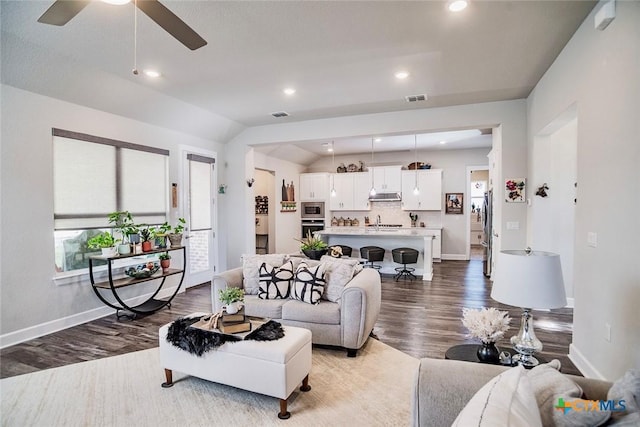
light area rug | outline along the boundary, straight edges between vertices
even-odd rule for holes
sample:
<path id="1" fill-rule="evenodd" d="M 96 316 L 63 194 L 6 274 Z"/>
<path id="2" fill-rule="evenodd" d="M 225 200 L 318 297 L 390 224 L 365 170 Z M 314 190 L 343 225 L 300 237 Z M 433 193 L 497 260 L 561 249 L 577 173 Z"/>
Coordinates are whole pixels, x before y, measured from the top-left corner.
<path id="1" fill-rule="evenodd" d="M 80 363 L 0 380 L 1 412 L 2 426 L 238 426 L 284 426 L 288 427 L 303 426 L 409 426 L 413 381 L 419 361 L 374 339 L 369 339 L 356 358 L 348 358 L 345 351 L 314 347 L 310 379 L 311 391 L 304 393 L 297 390 L 288 400 L 288 409 L 292 415 L 289 420 L 278 420 L 279 403 L 278 399 L 195 378 L 174 371 L 174 387 L 160 388 L 164 378 L 157 348 L 104 359 Z"/>

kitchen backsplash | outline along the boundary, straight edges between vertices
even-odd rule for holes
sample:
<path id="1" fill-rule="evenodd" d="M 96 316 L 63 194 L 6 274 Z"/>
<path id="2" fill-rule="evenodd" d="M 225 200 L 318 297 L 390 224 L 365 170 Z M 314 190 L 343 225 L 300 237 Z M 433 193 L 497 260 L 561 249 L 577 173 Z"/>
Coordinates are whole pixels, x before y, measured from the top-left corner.
<path id="1" fill-rule="evenodd" d="M 363 226 L 365 216 L 369 217 L 370 223 L 375 223 L 376 216 L 380 215 L 382 224 L 400 224 L 404 227 L 411 227 L 411 220 L 409 216 L 409 211 L 402 210 L 400 201 L 397 202 L 371 202 L 372 207 L 370 211 L 331 211 L 331 218 L 335 217 L 338 218 L 343 217 L 344 219 L 348 218 L 352 219 L 357 218 L 361 226 Z M 426 227 L 440 227 L 442 224 L 442 215 L 441 211 L 417 211 L 412 213 L 418 214 L 417 223 L 424 222 Z"/>

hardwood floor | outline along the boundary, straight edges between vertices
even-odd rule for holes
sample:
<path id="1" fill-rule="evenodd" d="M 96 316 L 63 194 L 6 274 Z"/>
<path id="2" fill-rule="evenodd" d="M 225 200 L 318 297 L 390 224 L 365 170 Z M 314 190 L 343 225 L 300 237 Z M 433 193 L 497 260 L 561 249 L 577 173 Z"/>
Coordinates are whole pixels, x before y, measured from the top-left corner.
<path id="1" fill-rule="evenodd" d="M 461 320 L 463 307 L 478 308 L 490 306 L 509 311 L 512 318 L 510 331 L 498 346 L 513 353 L 507 339 L 516 332 L 520 323 L 520 309 L 499 304 L 490 298 L 490 282 L 482 275 L 482 260 L 448 261 L 435 265 L 433 282 L 413 281 L 393 281 L 393 277 L 382 277 L 382 309 L 374 331 L 380 341 L 415 357 L 444 358 L 445 351 L 452 345 L 476 342 L 467 338 Z M 198 311 L 209 312 L 211 308 L 209 284 L 203 284 L 177 296 L 169 308 L 142 318 L 117 320 L 115 314 L 81 325 L 0 350 L 0 379 L 54 367 L 157 347 L 158 328 L 180 316 Z M 566 356 L 571 341 L 573 310 L 565 308 L 546 312 L 534 311 L 537 337 L 545 344 L 542 355 L 548 359 L 557 358 L 562 362 L 562 372 L 580 374 Z"/>

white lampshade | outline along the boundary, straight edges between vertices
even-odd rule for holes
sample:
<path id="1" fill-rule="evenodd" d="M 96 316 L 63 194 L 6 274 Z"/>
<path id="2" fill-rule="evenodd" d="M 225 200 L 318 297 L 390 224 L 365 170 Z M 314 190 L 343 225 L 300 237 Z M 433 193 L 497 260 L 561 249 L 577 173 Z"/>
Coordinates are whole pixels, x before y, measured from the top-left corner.
<path id="1" fill-rule="evenodd" d="M 497 258 L 491 297 L 497 301 L 509 305 L 532 309 L 548 309 L 564 307 L 567 303 L 559 254 L 539 251 L 509 250 L 500 252 Z"/>

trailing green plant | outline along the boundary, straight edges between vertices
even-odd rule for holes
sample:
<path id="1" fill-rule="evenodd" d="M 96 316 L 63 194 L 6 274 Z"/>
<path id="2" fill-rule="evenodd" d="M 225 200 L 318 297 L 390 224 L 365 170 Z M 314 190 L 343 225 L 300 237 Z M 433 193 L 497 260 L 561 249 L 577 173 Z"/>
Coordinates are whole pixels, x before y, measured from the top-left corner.
<path id="1" fill-rule="evenodd" d="M 109 248 L 115 246 L 116 240 L 110 232 L 106 231 L 93 237 L 87 241 L 87 246 L 91 249 L 98 249 Z"/>
<path id="2" fill-rule="evenodd" d="M 220 289 L 219 294 L 219 299 L 222 303 L 226 304 L 230 304 L 236 302 L 244 300 L 244 290 L 240 288 L 230 287 L 232 288 Z"/>
<path id="3" fill-rule="evenodd" d="M 171 257 L 168 252 L 166 252 L 158 255 L 158 259 L 161 260 L 166 260 L 171 259 Z"/>
<path id="4" fill-rule="evenodd" d="M 130 235 L 135 234 L 139 232 L 138 226 L 134 222 L 132 216 L 129 211 L 117 211 L 109 214 L 108 217 L 108 223 L 113 224 L 113 228 L 121 232 L 123 242 L 130 239 L 129 238 Z"/>
<path id="5" fill-rule="evenodd" d="M 176 234 L 182 234 L 185 228 L 186 222 L 184 218 L 178 218 L 176 225 L 172 227 L 171 232 L 171 233 Z"/>
<path id="6" fill-rule="evenodd" d="M 301 250 L 320 250 L 328 248 L 328 246 L 321 238 L 313 236 L 309 230 L 306 237 L 301 239 L 294 239 L 301 243 Z"/>

